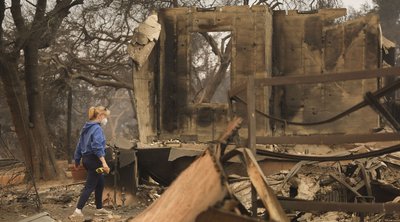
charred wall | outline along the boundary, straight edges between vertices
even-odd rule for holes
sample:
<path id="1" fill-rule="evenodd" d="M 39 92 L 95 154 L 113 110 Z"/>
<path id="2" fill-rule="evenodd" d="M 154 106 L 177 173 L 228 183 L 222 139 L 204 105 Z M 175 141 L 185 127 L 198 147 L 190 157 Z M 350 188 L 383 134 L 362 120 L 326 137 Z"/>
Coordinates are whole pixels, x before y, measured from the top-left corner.
<path id="1" fill-rule="evenodd" d="M 334 19 L 344 15 L 345 11 L 338 9 L 336 10 L 321 10 L 317 13 L 309 14 L 303 14 L 292 11 L 287 13 L 281 11 L 274 12 L 273 63 L 274 76 L 313 75 L 380 68 L 380 43 L 381 35 L 377 16 L 371 15 L 354 20 L 338 24 Z M 379 82 L 375 79 L 362 80 L 308 85 L 295 85 L 273 88 L 273 98 L 274 104 L 271 112 L 275 115 L 288 120 L 302 122 L 314 122 L 327 119 L 341 112 L 362 100 L 365 93 L 369 91 L 376 91 Z M 359 133 L 368 132 L 378 124 L 378 117 L 371 109 L 367 107 L 352 114 L 341 120 L 332 123 L 310 127 L 286 127 L 281 124 L 274 123 L 278 132 L 289 134 L 336 133 Z"/>
<path id="2" fill-rule="evenodd" d="M 189 97 L 191 92 L 190 83 L 191 79 L 190 72 L 191 58 L 190 54 L 191 32 L 231 32 L 232 50 L 231 58 L 230 79 L 231 84 L 246 81 L 249 75 L 256 75 L 256 73 L 263 73 L 261 77 L 271 77 L 272 13 L 268 7 L 262 6 L 257 6 L 250 8 L 246 6 L 236 6 L 234 7 L 224 7 L 207 10 L 195 8 L 170 8 L 160 10 L 159 15 L 162 26 L 160 42 L 159 98 L 161 118 L 159 119 L 161 135 L 167 136 L 176 135 L 197 135 L 200 141 L 212 140 L 223 131 L 228 120 L 228 104 L 202 103 L 193 103 Z M 269 103 L 269 90 L 259 89 L 257 93 L 257 108 L 264 111 L 268 111 Z M 257 125 L 260 134 L 265 134 L 269 128 L 267 119 L 260 118 Z M 238 108 L 238 112 L 246 116 L 244 106 Z"/>

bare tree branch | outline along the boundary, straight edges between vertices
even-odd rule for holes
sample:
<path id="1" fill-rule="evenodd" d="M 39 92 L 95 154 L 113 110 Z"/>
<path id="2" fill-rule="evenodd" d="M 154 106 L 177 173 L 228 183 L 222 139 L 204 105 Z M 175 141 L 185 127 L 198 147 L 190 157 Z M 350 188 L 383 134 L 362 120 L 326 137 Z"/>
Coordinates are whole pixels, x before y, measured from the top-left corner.
<path id="1" fill-rule="evenodd" d="M 124 17 L 124 21 L 126 28 L 127 26 L 127 31 L 125 32 L 130 33 L 131 31 L 131 27 L 130 27 L 128 19 L 130 19 L 130 12 L 132 8 L 134 2 L 132 1 L 128 1 L 128 4 L 126 8 L 125 7 Z"/>
<path id="2" fill-rule="evenodd" d="M 24 47 L 28 39 L 39 40 L 39 48 L 44 48 L 49 46 L 54 39 L 56 35 L 55 34 L 60 26 L 63 20 L 69 13 L 69 9 L 74 6 L 79 4 L 83 4 L 83 0 L 62 0 L 58 1 L 54 8 L 50 12 L 46 14 L 47 0 L 40 0 L 37 2 L 35 15 L 29 31 L 26 29 L 26 25 L 21 11 L 21 5 L 20 0 L 12 0 L 11 11 L 12 16 L 16 27 L 18 32 L 13 52 L 14 54 L 18 52 Z"/>
<path id="3" fill-rule="evenodd" d="M 28 29 L 27 31 L 26 26 L 22 13 L 20 0 L 12 0 L 11 11 L 12 17 L 14 21 L 14 24 L 16 28 L 17 32 L 15 35 L 15 39 L 14 48 L 10 53 L 13 57 L 18 57 L 19 55 L 20 50 L 24 47 L 25 43 L 29 36 Z"/>
<path id="4" fill-rule="evenodd" d="M 206 40 L 210 45 L 212 49 L 212 50 L 216 56 L 217 55 L 220 59 L 221 57 L 221 52 L 219 48 L 218 47 L 218 43 L 206 32 L 200 32 L 200 33 Z"/>
<path id="5" fill-rule="evenodd" d="M 42 23 L 41 21 L 43 20 L 46 10 L 47 0 L 38 0 L 37 2 L 35 16 L 34 15 L 33 25 L 40 23 Z M 32 29 L 37 28 L 32 26 Z"/>
<path id="6" fill-rule="evenodd" d="M 32 1 L 26 0 L 25 0 L 27 3 L 36 8 L 36 5 L 31 2 Z"/>
<path id="7" fill-rule="evenodd" d="M 197 98 L 196 102 L 199 103 L 206 103 L 210 102 L 218 87 L 221 83 L 231 62 L 231 41 L 229 41 L 226 47 L 226 49 L 224 53 L 221 57 L 221 63 L 218 69 L 218 70 L 214 75 L 210 75 L 206 80 L 205 88 L 202 91 L 201 95 Z"/>
<path id="8" fill-rule="evenodd" d="M 71 68 L 64 64 L 58 56 L 53 56 L 52 60 L 58 69 L 62 69 L 67 72 L 68 75 L 73 79 L 78 79 L 83 80 L 97 87 L 104 86 L 108 86 L 113 87 L 117 89 L 122 88 L 133 90 L 133 85 L 129 82 L 124 81 L 117 76 L 110 72 L 108 72 L 93 70 L 87 68 L 86 71 L 87 71 L 97 78 L 92 77 L 88 75 L 86 75 L 80 74 L 71 70 Z M 84 64 L 84 62 L 80 61 L 81 64 Z"/>
<path id="9" fill-rule="evenodd" d="M 230 38 L 231 36 L 231 34 L 228 35 L 224 37 L 223 39 L 222 37 L 221 43 L 221 47 L 220 45 L 221 51 L 221 53 L 225 54 L 224 53 L 226 52 L 226 48 L 228 48 L 227 46 L 225 49 L 225 44 L 226 40 Z M 228 42 L 228 46 L 229 44 L 231 42 Z"/>
<path id="10" fill-rule="evenodd" d="M 129 84 L 125 82 L 119 82 L 107 80 L 102 80 L 96 79 L 86 76 L 78 74 L 73 74 L 72 77 L 74 79 L 78 79 L 83 80 L 97 87 L 106 86 L 114 87 L 114 88 L 118 89 L 123 88 L 133 90 L 133 88 L 132 84 Z"/>
<path id="11" fill-rule="evenodd" d="M 21 5 L 20 0 L 12 0 L 11 11 L 14 22 L 18 32 L 20 36 L 25 28 L 25 23 L 22 14 L 21 9 Z"/>
<path id="12" fill-rule="evenodd" d="M 102 59 L 102 61 L 106 61 L 107 60 L 117 52 L 121 47 L 126 45 L 127 44 L 129 40 L 127 38 L 126 40 L 121 42 L 118 46 L 116 46 L 114 50 L 113 50 L 107 55 Z"/>
<path id="13" fill-rule="evenodd" d="M 44 48 L 49 46 L 56 36 L 55 34 L 59 28 L 64 18 L 69 14 L 69 10 L 74 6 L 81 4 L 83 4 L 83 0 L 59 0 L 55 6 L 53 10 L 52 10 L 46 15 L 44 20 L 46 24 L 40 24 L 43 25 L 47 28 L 44 35 L 41 39 L 40 46 L 40 48 Z"/>
<path id="14" fill-rule="evenodd" d="M 177 8 L 175 7 L 179 7 L 179 5 L 178 0 L 162 0 L 161 2 L 171 3 L 170 4 L 169 8 L 170 7 L 172 7 L 170 6 Z"/>
<path id="15" fill-rule="evenodd" d="M 110 33 L 99 30 L 97 30 L 98 35 L 99 34 L 103 34 L 109 37 L 109 38 L 100 37 L 98 36 L 89 34 L 88 29 L 87 31 L 86 27 L 82 26 L 82 33 L 84 34 L 85 38 L 85 40 L 89 42 L 95 40 L 97 40 L 107 42 L 113 42 L 117 43 L 121 42 L 121 38 L 125 38 L 124 43 L 128 42 L 129 40 L 127 39 L 131 37 L 127 35 L 120 35 L 116 37 L 115 37 Z"/>

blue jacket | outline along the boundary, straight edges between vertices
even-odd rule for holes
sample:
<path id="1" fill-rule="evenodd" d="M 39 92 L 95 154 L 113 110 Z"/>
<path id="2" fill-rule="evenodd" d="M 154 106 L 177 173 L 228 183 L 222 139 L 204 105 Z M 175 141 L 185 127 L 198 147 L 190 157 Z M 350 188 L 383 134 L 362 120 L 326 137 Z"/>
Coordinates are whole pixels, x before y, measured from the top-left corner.
<path id="1" fill-rule="evenodd" d="M 82 156 L 91 154 L 95 155 L 100 158 L 100 157 L 105 156 L 105 146 L 106 142 L 104 134 L 102 129 L 99 123 L 97 122 L 86 122 L 81 131 L 80 138 L 76 148 L 74 156 L 75 162 L 77 164 L 79 164 L 82 157 Z"/>

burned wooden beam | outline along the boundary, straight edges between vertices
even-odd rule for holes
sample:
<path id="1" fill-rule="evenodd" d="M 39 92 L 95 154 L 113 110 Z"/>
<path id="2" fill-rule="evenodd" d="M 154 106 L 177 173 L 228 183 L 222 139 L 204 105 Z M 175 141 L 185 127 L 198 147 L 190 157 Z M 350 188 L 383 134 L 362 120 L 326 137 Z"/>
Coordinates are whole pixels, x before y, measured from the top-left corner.
<path id="1" fill-rule="evenodd" d="M 269 216 L 270 220 L 275 221 L 289 221 L 287 217 L 279 203 L 275 194 L 268 184 L 266 178 L 256 160 L 254 155 L 250 149 L 246 148 L 239 148 L 230 151 L 224 155 L 221 159 L 221 164 L 227 161 L 235 156 L 239 156 L 242 162 L 246 167 L 249 178 L 253 187 L 260 198 L 266 210 L 266 212 Z"/>
<path id="2" fill-rule="evenodd" d="M 240 128 L 243 121 L 244 120 L 240 117 L 235 116 L 228 124 L 228 125 L 225 131 L 217 140 L 220 144 L 220 156 L 223 156 L 225 152 L 229 138 L 233 137 L 233 134 L 237 133 L 238 129 Z"/>
<path id="3" fill-rule="evenodd" d="M 354 203 L 332 202 L 326 202 L 295 200 L 280 200 L 279 202 L 284 209 L 308 212 L 313 212 L 317 211 L 322 212 L 332 211 L 349 212 L 372 213 L 384 213 L 389 214 L 397 212 L 400 212 L 400 203 Z"/>
<path id="4" fill-rule="evenodd" d="M 228 124 L 228 125 L 225 131 L 217 140 L 218 142 L 223 143 L 227 143 L 227 141 L 240 127 L 243 121 L 244 120 L 240 117 L 234 117 Z"/>
<path id="5" fill-rule="evenodd" d="M 320 144 L 329 145 L 334 144 L 357 143 L 373 142 L 384 141 L 397 141 L 400 137 L 400 133 L 374 133 L 372 134 L 354 134 L 332 135 L 316 135 L 294 136 L 285 136 L 263 137 L 257 137 L 256 140 L 258 144 Z"/>
<path id="6" fill-rule="evenodd" d="M 249 176 L 250 180 L 261 200 L 268 213 L 269 217 L 272 221 L 280 221 L 284 222 L 289 220 L 286 215 L 279 203 L 272 189 L 268 185 L 266 179 L 255 158 L 251 150 L 245 148 L 241 150 L 245 164 L 247 168 L 247 172 Z"/>
<path id="7" fill-rule="evenodd" d="M 255 154 L 256 142 L 256 93 L 254 85 L 255 85 L 254 77 L 252 75 L 248 77 L 247 86 L 247 111 L 248 123 L 247 121 L 248 127 L 248 142 L 247 146 L 252 150 L 253 154 Z"/>
<path id="8" fill-rule="evenodd" d="M 261 78 L 256 78 L 255 83 L 256 87 L 269 86 L 287 85 L 308 84 L 324 83 L 341 81 L 356 80 L 376 78 L 381 77 L 396 76 L 400 76 L 400 67 L 392 67 L 379 69 L 356 71 L 337 73 L 328 74 L 312 75 L 290 76 L 283 77 Z M 229 96 L 232 97 L 245 90 L 246 88 L 246 81 L 232 88 L 229 92 Z"/>

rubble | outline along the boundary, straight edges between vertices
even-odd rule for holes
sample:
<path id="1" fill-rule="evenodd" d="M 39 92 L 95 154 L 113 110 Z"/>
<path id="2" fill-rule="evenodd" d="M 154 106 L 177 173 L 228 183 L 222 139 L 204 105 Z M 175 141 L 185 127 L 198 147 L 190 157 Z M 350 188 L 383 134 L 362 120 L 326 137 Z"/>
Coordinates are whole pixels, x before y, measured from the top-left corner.
<path id="1" fill-rule="evenodd" d="M 160 186 L 159 184 L 147 185 L 144 184 L 139 186 L 137 196 L 138 194 L 141 198 L 142 199 L 147 200 L 148 203 L 151 203 L 158 199 L 163 192 L 164 192 L 165 188 Z"/>
<path id="2" fill-rule="evenodd" d="M 224 186 L 224 179 L 220 173 L 221 171 L 216 163 L 214 158 L 210 155 L 210 152 L 206 152 L 203 156 L 196 161 L 182 173 L 164 193 L 161 198 L 156 201 L 147 209 L 135 218 L 128 221 L 175 221 L 173 222 L 195 221 L 195 218 L 203 211 L 207 209 L 223 199 L 227 191 L 227 190 Z"/>
<path id="3" fill-rule="evenodd" d="M 257 215 L 262 217 L 282 214 L 267 207 L 276 206 L 280 203 L 287 213 L 293 212 L 297 221 L 349 221 L 359 220 L 366 217 L 362 212 L 370 212 L 366 215 L 370 218 L 375 217 L 392 219 L 397 217 L 394 209 L 400 209 L 398 205 L 391 205 L 381 201 L 387 201 L 396 202 L 400 193 L 396 193 L 399 187 L 400 176 L 393 171 L 397 165 L 390 166 L 384 162 L 391 162 L 386 156 L 365 158 L 353 161 L 337 162 L 302 161 L 289 170 L 284 170 L 268 176 L 262 176 L 261 169 L 251 167 L 257 162 L 252 160 L 250 149 L 235 149 L 230 151 L 240 155 L 245 155 L 243 160 L 247 160 L 247 176 L 228 175 L 225 179 L 229 188 L 227 190 L 233 198 L 232 200 L 237 200 L 240 204 L 234 204 L 228 209 L 237 209 L 232 211 L 237 216 L 246 218 L 246 215 L 251 213 L 255 203 L 252 196 L 252 188 L 258 191 Z M 191 204 L 202 204 L 204 200 L 196 200 L 194 196 L 205 192 L 196 187 L 196 191 L 192 191 L 187 184 L 184 189 L 178 187 L 193 181 L 199 182 L 199 179 L 188 177 L 193 174 L 202 175 L 202 169 L 209 169 L 209 167 L 196 167 L 196 173 L 190 168 L 196 166 L 195 162 L 175 180 L 173 184 L 159 197 L 155 196 L 156 201 L 140 216 L 131 221 L 139 221 L 143 219 L 157 220 L 158 216 L 172 219 L 174 221 L 192 221 L 196 216 L 200 218 L 201 210 L 190 210 L 191 219 L 179 219 L 174 216 L 177 210 L 185 210 L 180 207 L 174 207 L 175 210 L 160 210 L 161 205 L 172 207 L 176 197 L 180 195 L 186 196 L 183 191 L 191 192 Z M 220 212 L 224 205 L 231 205 L 226 203 L 226 198 L 222 203 L 210 202 L 214 213 L 208 212 L 208 219 L 213 217 L 228 218 L 228 216 Z M 377 149 L 370 145 L 358 146 L 354 145 L 354 149 L 344 152 L 340 149 L 336 152 L 331 153 L 332 156 L 341 156 L 349 152 L 353 154 Z M 268 196 L 268 188 L 263 186 L 262 179 L 272 188 L 280 201 L 275 203 Z M 222 158 L 222 167 L 228 159 Z M 210 183 L 221 184 L 208 178 Z M 365 177 L 367 174 L 370 182 L 366 183 Z M 321 209 L 331 209 L 327 214 Z M 154 189 L 148 193 L 154 197 Z M 303 202 L 303 205 L 299 205 L 301 200 L 314 202 Z M 371 185 L 371 191 L 367 189 L 367 184 Z M 239 211 L 241 205 L 245 211 Z M 293 211 L 299 207 L 303 210 Z M 170 193 L 166 198 L 162 195 Z M 235 155 L 227 155 L 231 158 Z M 180 203 L 186 203 L 186 199 Z M 161 204 L 166 201 L 169 204 Z M 266 204 L 261 204 L 264 200 Z M 162 202 L 157 204 L 158 200 Z M 181 190 L 180 192 L 173 190 Z M 158 212 L 156 216 L 154 212 Z"/>
<path id="4" fill-rule="evenodd" d="M 175 213 L 186 209 L 178 206 L 174 207 L 174 211 L 166 209 L 162 210 L 160 205 L 172 207 L 178 196 L 186 190 L 191 192 L 191 196 L 206 192 L 198 188 L 195 192 L 188 188 L 192 185 L 182 185 L 195 181 L 199 182 L 201 178 L 192 178 L 188 175 L 194 174 L 198 176 L 202 174 L 203 169 L 210 169 L 210 166 L 198 167 L 195 172 L 192 168 L 196 166 L 196 161 L 179 176 L 164 194 L 173 193 L 177 195 L 163 195 L 139 216 L 131 221 L 139 221 L 143 219 L 155 220 L 159 217 L 172 218 L 172 221 L 193 221 L 196 217 L 200 222 L 200 218 L 227 220 L 230 216 L 240 217 L 245 221 L 252 221 L 247 215 L 256 215 L 262 218 L 272 218 L 276 221 L 285 221 L 287 216 L 298 221 L 355 221 L 367 218 L 384 218 L 391 219 L 399 217 L 396 213 L 400 208 L 400 204 L 384 203 L 393 201 L 398 195 L 400 176 L 392 171 L 397 167 L 396 158 L 396 146 L 381 148 L 372 144 L 359 144 L 347 145 L 345 149 L 338 146 L 326 147 L 325 151 L 330 156 L 322 155 L 322 161 L 317 161 L 321 154 L 317 155 L 308 155 L 319 146 L 305 146 L 301 148 L 287 150 L 279 146 L 273 146 L 274 152 L 280 151 L 294 153 L 300 158 L 313 157 L 313 160 L 306 160 L 300 161 L 289 170 L 285 170 L 266 176 L 263 173 L 250 149 L 244 148 L 237 148 L 229 149 L 227 153 L 221 153 L 223 143 L 208 149 L 203 155 L 220 156 L 220 164 L 217 160 L 213 165 L 220 165 L 225 166 L 229 161 L 239 155 L 239 159 L 244 165 L 247 172 L 246 176 L 231 174 L 224 176 L 226 172 L 220 175 L 227 184 L 228 199 L 216 201 L 207 202 L 204 198 L 200 200 L 191 198 L 191 204 L 203 204 L 208 203 L 212 207 L 205 211 L 204 209 L 190 210 L 190 218 L 177 218 Z M 234 135 L 239 127 L 227 128 L 228 138 Z M 282 157 L 291 157 L 294 155 L 282 153 Z M 209 183 L 222 184 L 210 179 Z M 228 211 L 223 210 L 226 206 L 230 206 Z M 390 150 L 381 155 L 382 150 Z M 217 141 L 227 141 L 225 138 Z M 180 203 L 186 203 L 186 199 Z M 285 212 L 281 210 L 281 204 Z M 225 172 L 220 169 L 218 171 Z"/>
<path id="5" fill-rule="evenodd" d="M 398 194 L 400 175 L 396 173 L 396 165 L 389 166 L 386 162 L 391 160 L 385 156 L 379 156 L 342 163 L 339 167 L 335 167 L 335 162 L 331 163 L 320 163 L 316 162 L 305 164 L 301 164 L 301 169 L 298 164 L 289 171 L 282 171 L 273 175 L 268 176 L 266 180 L 274 181 L 274 185 L 270 186 L 283 197 L 292 198 L 299 200 L 312 200 L 325 202 L 334 204 L 339 203 L 370 202 L 374 203 L 381 202 L 395 201 Z M 342 212 L 338 213 L 334 212 L 330 212 L 325 214 L 315 214 L 307 213 L 298 218 L 298 221 L 345 221 L 352 218 L 359 218 L 358 216 L 351 213 Z M 357 152 L 361 150 L 365 150 L 365 145 L 356 147 L 352 152 Z M 285 180 L 287 177 L 281 175 L 288 175 L 296 169 L 296 174 L 292 175 L 291 179 Z M 388 210 L 386 216 L 389 218 L 398 217 Z M 373 215 L 384 219 L 385 216 L 380 214 Z M 365 177 L 367 175 L 370 181 L 366 182 Z M 367 147 L 371 150 L 375 148 Z M 289 207 L 284 204 L 283 207 Z M 370 190 L 367 189 L 369 184 Z M 313 211 L 317 210 L 314 207 Z"/>
<path id="6" fill-rule="evenodd" d="M 321 188 L 320 187 L 317 178 L 306 176 L 302 174 L 300 174 L 294 179 L 290 182 L 291 186 L 295 188 L 297 188 L 297 195 L 294 197 L 298 199 L 309 200 L 314 200 L 317 192 L 319 192 Z"/>
<path id="7" fill-rule="evenodd" d="M 352 216 L 345 213 L 339 212 L 327 212 L 327 213 L 317 216 L 314 215 L 310 213 L 306 213 L 296 220 L 298 221 L 301 222 L 311 221 L 316 222 L 328 222 L 347 221 L 351 221 L 352 217 Z"/>
<path id="8" fill-rule="evenodd" d="M 135 218 L 128 221 L 172 221 L 177 222 L 204 221 L 208 220 L 215 221 L 216 218 L 221 218 L 221 221 L 230 221 L 226 218 L 233 217 L 242 218 L 243 221 L 252 221 L 252 218 L 247 218 L 245 212 L 240 213 L 240 206 L 231 198 L 233 194 L 228 187 L 227 180 L 222 167 L 216 157 L 220 150 L 214 152 L 209 149 L 184 171 L 179 176 L 163 194 L 163 195 L 143 212 Z M 244 162 L 247 166 L 247 170 L 252 185 L 258 194 L 266 209 L 265 214 L 274 221 L 288 221 L 288 220 L 271 189 L 268 186 L 264 177 L 253 156 L 246 148 L 239 151 L 245 160 Z"/>

